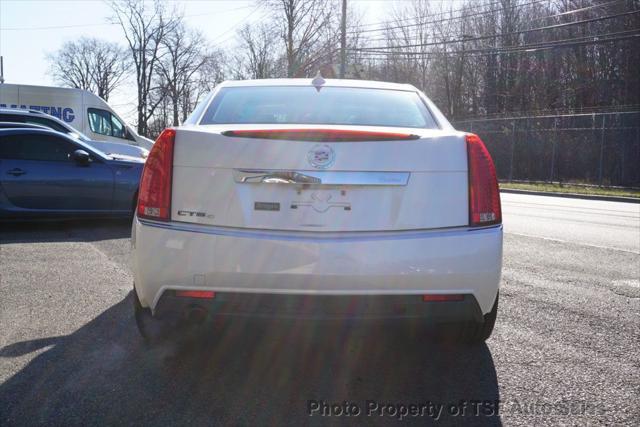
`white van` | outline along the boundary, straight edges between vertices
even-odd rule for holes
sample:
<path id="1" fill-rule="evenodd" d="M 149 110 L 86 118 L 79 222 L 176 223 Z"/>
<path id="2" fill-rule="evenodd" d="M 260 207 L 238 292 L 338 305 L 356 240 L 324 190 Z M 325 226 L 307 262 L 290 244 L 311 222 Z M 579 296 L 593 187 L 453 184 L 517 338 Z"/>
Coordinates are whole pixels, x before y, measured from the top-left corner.
<path id="1" fill-rule="evenodd" d="M 153 141 L 138 134 L 121 119 L 105 101 L 91 92 L 79 89 L 11 84 L 0 84 L 0 108 L 15 108 L 35 110 L 57 117 L 94 140 L 125 143 L 151 149 Z"/>

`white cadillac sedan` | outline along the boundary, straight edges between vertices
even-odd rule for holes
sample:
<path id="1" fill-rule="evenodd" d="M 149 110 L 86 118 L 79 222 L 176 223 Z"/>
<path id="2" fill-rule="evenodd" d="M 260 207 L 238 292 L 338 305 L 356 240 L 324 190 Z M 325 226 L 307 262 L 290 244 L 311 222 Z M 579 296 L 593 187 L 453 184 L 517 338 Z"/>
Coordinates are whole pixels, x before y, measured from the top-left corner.
<path id="1" fill-rule="evenodd" d="M 496 319 L 502 258 L 501 204 L 493 161 L 478 136 L 456 131 L 431 101 L 413 86 L 367 81 L 292 79 L 224 82 L 199 105 L 182 127 L 164 130 L 149 153 L 142 177 L 132 237 L 136 320 L 143 337 L 154 338 L 181 330 L 181 325 L 204 327 L 209 319 L 222 316 L 304 319 L 406 319 L 425 324 L 442 335 L 468 342 L 482 342 L 490 336 Z"/>

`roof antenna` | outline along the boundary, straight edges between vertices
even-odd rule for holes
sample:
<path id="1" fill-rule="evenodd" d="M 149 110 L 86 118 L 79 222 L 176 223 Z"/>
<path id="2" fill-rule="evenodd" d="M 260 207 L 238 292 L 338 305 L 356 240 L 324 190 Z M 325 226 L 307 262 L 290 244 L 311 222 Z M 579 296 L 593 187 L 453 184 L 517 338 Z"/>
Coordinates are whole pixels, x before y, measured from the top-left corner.
<path id="1" fill-rule="evenodd" d="M 318 71 L 311 83 L 316 89 L 319 92 L 322 87 L 326 81 L 325 80 L 322 76 L 320 70 L 318 70 Z"/>

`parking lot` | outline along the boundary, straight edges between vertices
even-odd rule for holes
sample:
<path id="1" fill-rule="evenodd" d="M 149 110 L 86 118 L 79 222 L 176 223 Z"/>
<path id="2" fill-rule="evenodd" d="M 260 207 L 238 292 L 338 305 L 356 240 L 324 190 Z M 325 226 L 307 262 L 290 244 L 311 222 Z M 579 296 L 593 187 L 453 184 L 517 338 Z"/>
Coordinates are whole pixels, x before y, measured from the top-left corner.
<path id="1" fill-rule="evenodd" d="M 400 422 L 425 424 L 432 420 L 478 424 L 636 424 L 640 417 L 638 398 L 640 391 L 640 204 L 634 204 L 503 194 L 505 232 L 503 278 L 496 331 L 486 345 L 469 348 L 432 344 L 419 335 L 417 325 L 235 321 L 216 323 L 204 340 L 179 348 L 168 345 L 148 348 L 139 337 L 133 320 L 129 250 L 130 223 L 106 221 L 2 225 L 0 257 L 0 425 L 46 424 L 223 424 L 291 425 L 355 422 L 371 425 Z M 359 408 L 360 414 L 337 417 L 338 407 Z M 418 416 L 401 414 L 413 404 L 426 409 Z M 310 405 L 324 406 L 329 417 L 318 410 L 309 415 Z"/>

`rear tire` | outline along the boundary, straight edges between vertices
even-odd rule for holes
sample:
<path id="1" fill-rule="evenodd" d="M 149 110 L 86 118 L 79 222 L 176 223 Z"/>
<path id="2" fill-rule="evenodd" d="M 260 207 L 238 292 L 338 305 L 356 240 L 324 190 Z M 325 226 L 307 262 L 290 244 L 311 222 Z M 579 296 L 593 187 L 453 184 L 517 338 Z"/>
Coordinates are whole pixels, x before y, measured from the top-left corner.
<path id="1" fill-rule="evenodd" d="M 138 195 L 138 191 L 135 192 L 132 202 L 131 218 L 135 217 L 135 216 L 137 209 Z"/>
<path id="2" fill-rule="evenodd" d="M 134 315 L 137 328 L 140 334 L 147 344 L 155 344 L 164 340 L 169 336 L 166 324 L 160 320 L 153 317 L 150 309 L 141 305 L 137 294 L 134 287 L 133 301 L 134 309 Z"/>
<path id="3" fill-rule="evenodd" d="M 484 315 L 484 319 L 482 323 L 474 322 L 464 322 L 449 324 L 444 324 L 439 326 L 435 334 L 435 338 L 440 342 L 471 345 L 484 343 L 491 335 L 494 328 L 497 317 L 499 294 L 498 293 L 491 311 Z"/>
<path id="4" fill-rule="evenodd" d="M 160 319 L 153 316 L 150 309 L 141 305 L 134 287 L 133 303 L 134 307 L 134 315 L 137 328 L 145 343 L 151 346 L 162 343 L 169 343 L 181 345 L 188 343 L 198 338 L 206 324 L 206 314 L 200 319 L 189 319 L 184 317 L 173 319 L 174 318 Z"/>

